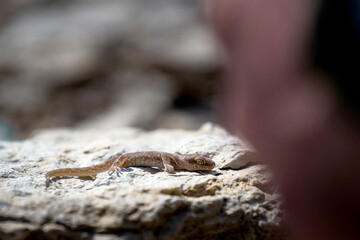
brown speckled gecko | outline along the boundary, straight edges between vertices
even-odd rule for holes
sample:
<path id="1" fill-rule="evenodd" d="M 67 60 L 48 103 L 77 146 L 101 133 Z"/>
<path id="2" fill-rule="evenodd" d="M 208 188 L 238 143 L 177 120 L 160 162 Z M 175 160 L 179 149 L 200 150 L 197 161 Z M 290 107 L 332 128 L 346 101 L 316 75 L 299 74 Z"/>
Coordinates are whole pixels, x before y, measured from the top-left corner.
<path id="1" fill-rule="evenodd" d="M 67 176 L 65 177 L 76 176 L 82 177 L 89 176 L 93 176 L 104 171 L 108 171 L 109 174 L 114 172 L 119 173 L 121 172 L 121 168 L 136 167 L 156 167 L 164 169 L 165 172 L 170 173 L 174 173 L 174 170 L 181 170 L 192 171 L 205 170 L 209 171 L 215 167 L 215 163 L 208 155 L 197 153 L 191 154 L 171 153 L 152 151 L 145 152 L 140 152 L 128 153 L 115 157 L 111 158 L 103 163 L 88 167 L 76 168 L 67 168 L 57 169 L 47 172 L 45 176 L 46 180 L 45 182 L 47 186 L 51 180 L 58 177 Z"/>

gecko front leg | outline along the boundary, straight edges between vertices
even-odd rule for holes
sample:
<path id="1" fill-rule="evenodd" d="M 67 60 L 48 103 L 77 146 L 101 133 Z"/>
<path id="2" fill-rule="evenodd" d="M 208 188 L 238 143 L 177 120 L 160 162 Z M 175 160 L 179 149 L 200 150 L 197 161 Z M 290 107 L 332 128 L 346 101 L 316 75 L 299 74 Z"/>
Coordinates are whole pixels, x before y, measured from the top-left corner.
<path id="1" fill-rule="evenodd" d="M 170 173 L 170 174 L 174 173 L 174 167 L 171 163 L 171 156 L 169 154 L 165 153 L 161 153 L 161 156 L 164 167 L 164 172 Z"/>

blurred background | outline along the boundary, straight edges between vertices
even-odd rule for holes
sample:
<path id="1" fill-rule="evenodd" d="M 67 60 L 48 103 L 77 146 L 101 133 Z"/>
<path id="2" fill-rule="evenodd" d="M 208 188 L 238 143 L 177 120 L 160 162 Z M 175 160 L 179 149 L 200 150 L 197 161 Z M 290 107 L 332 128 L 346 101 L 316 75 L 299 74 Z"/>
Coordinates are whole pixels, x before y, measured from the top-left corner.
<path id="1" fill-rule="evenodd" d="M 196 129 L 204 122 L 217 120 L 214 113 L 217 82 L 221 66 L 218 48 L 213 34 L 205 18 L 204 10 L 200 1 L 184 0 L 101 0 L 26 0 L 20 1 L 2 0 L 0 8 L 0 140 L 25 139 L 34 130 L 40 128 L 71 127 L 108 129 L 125 126 L 141 127 L 146 129 L 163 128 L 173 128 Z"/>

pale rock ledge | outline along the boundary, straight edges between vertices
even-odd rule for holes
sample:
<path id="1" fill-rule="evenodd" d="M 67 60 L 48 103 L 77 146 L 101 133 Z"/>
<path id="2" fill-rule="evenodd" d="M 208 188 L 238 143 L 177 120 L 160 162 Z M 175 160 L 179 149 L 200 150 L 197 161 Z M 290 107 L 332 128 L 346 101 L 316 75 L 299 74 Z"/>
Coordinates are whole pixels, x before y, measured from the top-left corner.
<path id="1" fill-rule="evenodd" d="M 205 124 L 199 131 L 167 130 L 144 131 L 139 129 L 125 128 L 106 131 L 59 129 L 38 131 L 31 139 L 19 142 L 0 142 L 0 239 L 193 239 L 283 239 L 283 213 L 280 207 L 280 198 L 271 182 L 271 176 L 265 167 L 254 163 L 254 152 L 244 143 L 213 124 Z M 103 173 L 98 174 L 96 180 L 86 180 L 74 178 L 66 178 L 55 180 L 46 189 L 44 175 L 49 170 L 65 167 L 89 166 L 104 161 L 114 154 L 149 150 L 187 153 L 204 152 L 214 156 L 217 167 L 211 173 L 203 173 L 178 171 L 174 174 L 167 174 L 157 169 L 134 167 L 124 170 L 120 177 Z"/>

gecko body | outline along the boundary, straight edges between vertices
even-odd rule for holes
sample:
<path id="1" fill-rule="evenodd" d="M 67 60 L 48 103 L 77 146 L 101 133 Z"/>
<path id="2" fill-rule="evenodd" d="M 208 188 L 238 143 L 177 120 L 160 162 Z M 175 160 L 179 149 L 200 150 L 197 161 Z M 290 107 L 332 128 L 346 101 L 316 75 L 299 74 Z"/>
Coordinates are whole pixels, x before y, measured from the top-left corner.
<path id="1" fill-rule="evenodd" d="M 76 168 L 65 168 L 57 169 L 47 172 L 45 176 L 46 180 L 45 182 L 47 186 L 51 180 L 58 177 L 66 177 L 79 176 L 77 177 L 93 176 L 99 173 L 107 171 L 109 174 L 114 172 L 119 173 L 121 172 L 121 168 L 136 167 L 155 167 L 163 169 L 168 173 L 174 173 L 174 170 L 196 171 L 200 171 L 204 170 L 209 171 L 215 167 L 215 163 L 208 155 L 197 153 L 191 154 L 171 153 L 152 151 L 145 152 L 141 152 L 127 153 L 110 159 L 102 163 L 88 167 Z"/>

